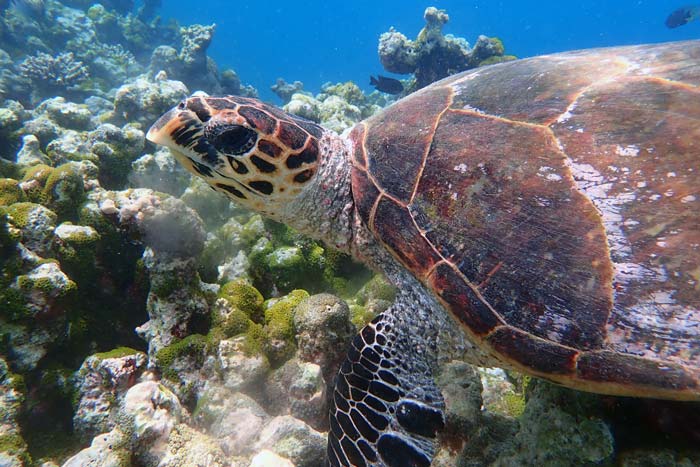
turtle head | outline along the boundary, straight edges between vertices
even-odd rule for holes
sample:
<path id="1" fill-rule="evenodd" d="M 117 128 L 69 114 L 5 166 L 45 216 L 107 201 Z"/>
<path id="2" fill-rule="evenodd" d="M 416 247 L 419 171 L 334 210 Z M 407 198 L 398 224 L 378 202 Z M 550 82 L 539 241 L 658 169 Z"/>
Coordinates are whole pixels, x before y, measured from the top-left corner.
<path id="1" fill-rule="evenodd" d="M 235 96 L 221 97 L 192 96 L 184 100 L 161 117 L 150 129 L 147 135 L 148 140 L 169 148 L 177 159 L 190 171 L 203 179 L 216 190 L 225 194 L 240 204 L 273 217 L 304 190 L 317 172 L 319 155 L 319 140 L 323 132 L 322 128 L 314 123 L 285 113 L 278 109 L 254 99 Z"/>

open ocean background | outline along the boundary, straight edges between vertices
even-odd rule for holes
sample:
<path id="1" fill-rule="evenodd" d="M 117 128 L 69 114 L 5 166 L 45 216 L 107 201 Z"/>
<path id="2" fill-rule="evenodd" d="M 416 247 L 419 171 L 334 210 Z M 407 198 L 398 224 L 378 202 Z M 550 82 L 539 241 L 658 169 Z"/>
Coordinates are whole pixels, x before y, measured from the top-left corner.
<path id="1" fill-rule="evenodd" d="M 346 2 L 312 0 L 297 2 L 273 0 L 242 1 L 214 0 L 195 2 L 180 0 L 165 0 L 161 12 L 162 16 L 176 18 L 183 24 L 216 22 L 217 30 L 209 52 L 222 69 L 230 67 L 236 70 L 244 83 L 253 84 L 265 99 L 276 100 L 269 88 L 279 76 L 290 82 L 300 79 L 309 91 L 318 92 L 322 83 L 352 80 L 368 91 L 369 74 L 385 73 L 378 60 L 377 49 L 379 35 L 392 26 L 413 40 L 424 24 L 423 13 L 426 7 L 433 6 L 447 10 L 450 20 L 443 32 L 466 38 L 472 46 L 479 34 L 502 38 L 507 53 L 522 57 L 561 51 L 603 46 L 645 43 L 700 38 L 700 21 L 694 21 L 682 27 L 669 30 L 664 24 L 666 16 L 685 3 L 666 0 L 634 1 L 585 0 L 577 2 L 565 2 L 549 0 L 531 1 L 460 0 L 433 2 L 406 0 L 379 1 L 357 0 Z"/>

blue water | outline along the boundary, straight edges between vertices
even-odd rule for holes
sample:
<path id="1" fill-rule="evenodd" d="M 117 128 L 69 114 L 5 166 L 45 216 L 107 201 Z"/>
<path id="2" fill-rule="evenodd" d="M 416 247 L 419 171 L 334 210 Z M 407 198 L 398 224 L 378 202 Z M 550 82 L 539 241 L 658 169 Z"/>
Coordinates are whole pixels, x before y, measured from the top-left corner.
<path id="1" fill-rule="evenodd" d="M 465 38 L 473 44 L 479 34 L 502 37 L 507 53 L 523 57 L 552 52 L 600 46 L 655 42 L 700 38 L 700 20 L 676 29 L 667 29 L 663 22 L 670 12 L 685 4 L 668 0 L 636 1 L 585 0 L 578 2 L 545 1 L 531 2 L 517 1 L 457 0 L 433 2 L 421 2 L 413 0 L 331 2 L 320 0 L 297 2 L 267 0 L 249 1 L 212 0 L 201 2 L 174 0 L 164 2 L 162 14 L 167 17 L 174 17 L 184 24 L 216 22 L 218 28 L 209 53 L 222 68 L 234 68 L 245 83 L 253 84 L 266 99 L 274 98 L 269 88 L 279 76 L 289 81 L 301 80 L 309 91 L 318 92 L 322 83 L 352 80 L 367 89 L 369 74 L 384 73 L 377 55 L 378 36 L 393 26 L 413 40 L 423 25 L 423 12 L 428 5 L 446 9 L 451 18 L 444 31 Z"/>

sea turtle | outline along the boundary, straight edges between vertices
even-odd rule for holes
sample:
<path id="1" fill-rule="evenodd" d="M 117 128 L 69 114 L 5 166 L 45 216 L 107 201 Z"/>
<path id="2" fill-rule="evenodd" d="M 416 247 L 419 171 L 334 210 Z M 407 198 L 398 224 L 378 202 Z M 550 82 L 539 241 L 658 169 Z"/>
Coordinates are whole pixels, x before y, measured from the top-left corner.
<path id="1" fill-rule="evenodd" d="M 443 401 L 433 381 L 435 338 L 446 315 L 459 324 L 485 363 L 507 367 L 577 389 L 608 394 L 683 400 L 700 400 L 700 41 L 567 52 L 488 66 L 445 78 L 399 101 L 341 135 L 251 98 L 191 96 L 161 117 L 148 132 L 148 140 L 168 147 L 185 167 L 236 202 L 346 251 L 386 274 L 400 290 L 394 305 L 367 325 L 354 340 L 336 380 L 330 422 L 328 453 L 332 466 L 429 466 L 436 435 L 443 425 Z"/>

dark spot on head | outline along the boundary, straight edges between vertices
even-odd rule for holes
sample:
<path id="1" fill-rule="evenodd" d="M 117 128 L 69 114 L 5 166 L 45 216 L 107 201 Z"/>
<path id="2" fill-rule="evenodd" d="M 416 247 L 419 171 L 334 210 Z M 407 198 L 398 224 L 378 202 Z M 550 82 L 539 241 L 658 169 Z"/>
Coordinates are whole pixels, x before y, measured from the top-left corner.
<path id="1" fill-rule="evenodd" d="M 306 141 L 308 134 L 295 124 L 283 121 L 280 121 L 279 135 L 279 139 L 290 148 L 294 151 L 303 147 Z"/>
<path id="2" fill-rule="evenodd" d="M 197 173 L 203 177 L 207 178 L 211 178 L 213 177 L 213 173 L 211 169 L 207 166 L 199 162 L 192 159 L 193 158 L 187 158 L 191 161 L 193 168 Z"/>
<path id="3" fill-rule="evenodd" d="M 257 129 L 261 132 L 268 135 L 274 132 L 276 125 L 276 121 L 266 113 L 256 108 L 248 106 L 239 107 L 238 113 L 247 120 L 251 127 Z"/>
<path id="4" fill-rule="evenodd" d="M 308 169 L 301 172 L 294 176 L 293 180 L 297 183 L 304 183 L 308 181 L 313 175 L 314 174 L 314 170 L 312 169 Z"/>
<path id="5" fill-rule="evenodd" d="M 180 124 L 170 135 L 174 142 L 180 146 L 186 147 L 191 143 L 194 136 L 201 128 L 201 124 L 195 120 L 184 115 L 180 117 Z"/>
<path id="6" fill-rule="evenodd" d="M 240 199 L 246 199 L 246 196 L 240 191 L 234 187 L 230 185 L 220 184 L 222 183 L 217 183 L 216 186 L 232 194 L 236 197 Z"/>
<path id="7" fill-rule="evenodd" d="M 251 162 L 263 173 L 272 173 L 276 171 L 276 166 L 253 154 L 250 158 Z"/>
<path id="8" fill-rule="evenodd" d="M 184 99 L 182 102 L 181 100 L 177 106 L 177 109 L 180 110 L 184 110 L 186 107 L 186 102 Z"/>
<path id="9" fill-rule="evenodd" d="M 257 180 L 255 181 L 249 182 L 249 187 L 263 194 L 268 195 L 272 194 L 274 188 L 271 182 L 265 181 Z"/>
<path id="10" fill-rule="evenodd" d="M 240 125 L 224 123 L 213 124 L 206 126 L 204 133 L 209 142 L 219 151 L 225 154 L 232 155 L 241 155 L 248 151 L 255 145 L 257 138 L 256 132 L 250 129 Z"/>
<path id="11" fill-rule="evenodd" d="M 187 109 L 195 113 L 201 122 L 207 122 L 211 117 L 209 110 L 201 98 L 191 98 L 187 104 Z"/>
<path id="12" fill-rule="evenodd" d="M 244 175 L 248 173 L 249 171 L 245 164 L 231 156 L 227 156 L 229 163 L 234 171 L 239 174 Z"/>
<path id="13" fill-rule="evenodd" d="M 313 163 L 317 161 L 318 155 L 318 147 L 316 141 L 312 140 L 306 149 L 305 149 L 300 153 L 295 155 L 291 155 L 286 159 L 286 164 L 289 169 L 293 169 L 301 167 L 305 163 Z"/>
<path id="14" fill-rule="evenodd" d="M 271 157 L 275 158 L 279 156 L 282 152 L 281 148 L 275 144 L 269 141 L 263 139 L 258 141 L 258 150 Z"/>

